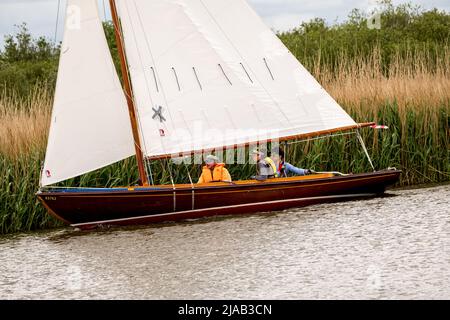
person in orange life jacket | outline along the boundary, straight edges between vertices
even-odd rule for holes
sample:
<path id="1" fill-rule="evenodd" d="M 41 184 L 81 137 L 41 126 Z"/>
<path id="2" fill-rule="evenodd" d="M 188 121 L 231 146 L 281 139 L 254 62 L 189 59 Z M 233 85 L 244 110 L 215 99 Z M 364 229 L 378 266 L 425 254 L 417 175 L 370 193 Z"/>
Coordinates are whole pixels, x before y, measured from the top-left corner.
<path id="1" fill-rule="evenodd" d="M 206 165 L 203 167 L 202 174 L 198 180 L 198 184 L 216 182 L 232 182 L 232 179 L 228 171 L 223 163 L 219 163 L 219 159 L 216 156 L 210 155 L 206 157 L 205 162 Z"/>
<path id="2" fill-rule="evenodd" d="M 255 149 L 252 153 L 253 159 L 256 163 L 257 170 L 257 175 L 252 177 L 253 178 L 258 180 L 261 179 L 275 178 L 279 176 L 278 175 L 275 163 L 273 161 L 270 157 L 266 157 L 264 152 L 260 151 L 259 149 Z"/>
<path id="3" fill-rule="evenodd" d="M 298 168 L 289 163 L 285 162 L 284 156 L 285 156 L 284 150 L 280 148 L 278 154 L 274 152 L 272 152 L 271 158 L 276 165 L 277 171 L 279 177 L 286 177 L 290 175 L 297 175 L 301 176 L 308 175 L 315 173 L 315 171 L 308 169 L 304 169 Z"/>

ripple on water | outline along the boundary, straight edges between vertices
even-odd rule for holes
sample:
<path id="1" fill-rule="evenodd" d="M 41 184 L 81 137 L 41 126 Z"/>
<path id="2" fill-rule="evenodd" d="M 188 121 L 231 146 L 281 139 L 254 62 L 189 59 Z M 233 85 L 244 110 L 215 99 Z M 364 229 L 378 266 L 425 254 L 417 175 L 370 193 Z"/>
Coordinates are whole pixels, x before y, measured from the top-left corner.
<path id="1" fill-rule="evenodd" d="M 171 299 L 391 299 L 450 298 L 450 210 L 449 205 L 450 185 L 432 188 L 390 191 L 388 196 L 368 200 L 319 205 L 280 212 L 241 217 L 209 219 L 193 222 L 134 228 L 115 229 L 93 232 L 79 232 L 69 229 L 0 238 L 1 298 L 8 299 Z"/>

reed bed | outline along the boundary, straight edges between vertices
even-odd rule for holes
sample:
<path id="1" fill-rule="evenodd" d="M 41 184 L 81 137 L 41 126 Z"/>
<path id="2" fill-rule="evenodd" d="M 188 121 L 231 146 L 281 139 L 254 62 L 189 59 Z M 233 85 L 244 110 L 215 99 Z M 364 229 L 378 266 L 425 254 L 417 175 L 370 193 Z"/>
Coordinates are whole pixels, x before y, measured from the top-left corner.
<path id="1" fill-rule="evenodd" d="M 362 134 L 377 169 L 396 167 L 404 171 L 400 185 L 408 185 L 450 181 L 449 141 L 450 137 L 450 100 L 449 49 L 437 61 L 433 58 L 433 64 L 428 63 L 426 54 L 415 53 L 409 56 L 399 55 L 392 59 L 388 67 L 383 66 L 379 50 L 374 48 L 372 55 L 353 59 L 342 57 L 336 65 L 321 63 L 322 59 L 318 57 L 313 62 L 306 65 L 326 88 L 356 121 L 363 122 L 372 121 L 390 126 L 388 130 L 363 129 Z M 52 91 L 36 87 L 28 98 L 24 99 L 5 91 L 0 95 L 0 234 L 59 226 L 58 222 L 51 218 L 37 202 L 35 195 L 39 185 L 39 173 L 44 156 L 52 102 Z M 371 169 L 354 135 L 302 142 L 287 146 L 287 157 L 290 163 L 320 171 L 363 172 Z M 65 186 L 119 186 L 136 184 L 138 180 L 135 159 L 128 159 L 117 164 L 66 182 Z M 170 165 L 177 183 L 188 183 L 187 170 L 195 180 L 200 172 L 200 166 L 180 166 Z M 170 183 L 169 164 L 162 161 L 151 163 L 151 170 L 157 183 Z M 246 179 L 254 173 L 254 168 L 251 164 L 230 166 L 230 171 L 234 179 Z"/>

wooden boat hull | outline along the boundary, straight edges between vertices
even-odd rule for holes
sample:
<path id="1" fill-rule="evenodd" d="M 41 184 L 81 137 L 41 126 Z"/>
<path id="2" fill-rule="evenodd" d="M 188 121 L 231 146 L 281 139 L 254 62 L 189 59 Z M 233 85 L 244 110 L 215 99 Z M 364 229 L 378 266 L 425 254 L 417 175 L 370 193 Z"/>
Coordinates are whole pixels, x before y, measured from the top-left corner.
<path id="1" fill-rule="evenodd" d="M 357 198 L 378 195 L 384 193 L 385 189 L 398 181 L 401 171 L 395 170 L 386 170 L 372 173 L 355 174 L 344 176 L 335 176 L 331 174 L 321 174 L 304 177 L 298 177 L 260 181 L 245 181 L 233 183 L 218 183 L 198 185 L 178 185 L 174 188 L 169 186 L 104 189 L 57 189 L 44 192 L 38 192 L 37 196 L 51 214 L 70 225 L 84 229 L 102 225 L 124 225 L 153 223 L 167 221 L 175 221 L 219 215 L 244 214 L 265 211 L 273 211 L 319 203 Z"/>

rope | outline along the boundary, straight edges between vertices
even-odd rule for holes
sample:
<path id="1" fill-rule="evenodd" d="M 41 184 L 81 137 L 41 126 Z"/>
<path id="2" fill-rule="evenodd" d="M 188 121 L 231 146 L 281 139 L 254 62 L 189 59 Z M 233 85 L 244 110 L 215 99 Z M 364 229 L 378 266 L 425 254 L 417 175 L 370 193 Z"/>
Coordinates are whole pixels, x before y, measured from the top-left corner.
<path id="1" fill-rule="evenodd" d="M 376 171 L 371 158 L 369 154 L 365 144 L 360 134 L 359 130 L 356 130 L 356 132 L 349 132 L 337 134 L 333 134 L 302 140 L 286 143 L 286 147 L 288 145 L 305 142 L 328 138 L 332 137 L 343 136 L 351 135 L 356 134 L 358 139 L 369 162 L 374 172 Z"/>
<path id="2" fill-rule="evenodd" d="M 195 208 L 195 188 L 190 172 L 186 163 L 183 158 L 183 161 L 182 161 L 186 169 L 191 186 L 192 190 L 192 210 L 196 209 Z"/>
<path id="3" fill-rule="evenodd" d="M 358 139 L 359 140 L 364 151 L 372 168 L 374 172 L 376 171 L 371 158 L 369 154 L 365 144 L 363 140 L 359 130 L 356 131 L 356 132 Z"/>
<path id="4" fill-rule="evenodd" d="M 196 209 L 195 208 L 195 187 L 189 170 L 183 157 L 182 161 L 186 169 L 191 186 L 192 190 L 192 201 L 191 199 L 192 206 L 192 210 Z M 184 122 L 186 127 L 189 132 L 189 133 L 192 137 L 192 133 L 185 118 L 183 113 L 181 109 L 179 111 L 180 115 Z M 195 158 L 195 155 L 194 156 Z"/>
<path id="5" fill-rule="evenodd" d="M 61 0 L 58 0 L 57 13 L 55 29 L 54 38 L 54 44 L 56 47 L 57 38 L 58 26 L 59 22 L 59 18 L 60 8 Z"/>
<path id="6" fill-rule="evenodd" d="M 167 160 L 167 165 L 170 177 L 174 192 L 174 212 L 176 207 L 176 196 L 175 189 L 176 189 L 171 168 L 169 163 Z M 145 79 L 147 92 L 149 99 L 152 105 L 154 105 L 153 99 L 152 99 L 148 83 L 149 83 L 146 73 L 144 72 Z M 137 46 L 136 32 L 133 24 L 131 21 L 130 25 L 132 29 L 133 39 Z M 136 3 L 132 1 L 137 12 L 140 24 L 141 29 L 144 30 L 144 27 L 142 23 Z M 139 109 L 137 111 L 139 126 L 143 137 L 144 137 Z M 138 47 L 137 49 L 139 60 L 142 68 L 144 69 L 144 65 L 142 59 L 141 52 Z M 154 68 L 152 68 L 155 76 L 156 85 L 158 85 L 157 80 L 158 82 L 159 77 L 158 73 L 156 69 L 156 63 Z M 129 20 L 132 21 L 128 4 L 128 2 L 124 2 Z M 146 39 L 147 50 L 148 49 L 151 56 L 152 62 L 154 59 L 147 38 Z M 145 138 L 143 138 L 143 147 L 147 152 L 147 143 Z M 166 149 L 162 138 L 161 143 L 164 153 L 166 153 Z M 162 91 L 163 96 L 167 106 L 168 103 L 163 90 Z M 172 121 L 170 110 L 167 108 L 169 115 Z M 145 161 L 150 162 L 149 158 L 145 158 Z M 153 181 L 153 178 L 150 179 Z"/>
<path id="7" fill-rule="evenodd" d="M 172 186 L 173 190 L 173 210 L 175 213 L 176 209 L 176 186 L 174 181 L 172 172 L 170 163 L 171 162 L 167 159 L 164 160 L 166 161 L 169 173 Z"/>
<path id="8" fill-rule="evenodd" d="M 106 22 L 107 21 L 106 8 L 105 4 L 105 0 L 101 1 L 103 2 L 103 6 L 104 16 L 104 21 Z"/>
<path id="9" fill-rule="evenodd" d="M 146 141 L 142 127 L 140 112 L 139 108 L 137 106 L 136 99 L 135 101 L 134 97 L 129 97 L 134 100 L 133 101 L 135 106 L 135 110 L 137 121 L 138 127 L 142 137 L 141 146 L 144 150 L 141 149 L 141 151 L 144 155 L 144 159 L 145 169 L 147 175 L 150 179 L 151 185 L 155 185 L 151 168 L 151 162 L 146 156 L 147 153 L 148 155 L 148 150 Z M 121 33 L 121 29 L 116 31 L 121 35 L 122 43 L 122 44 L 125 49 L 125 42 Z M 134 28 L 133 30 L 133 34 L 136 44 L 137 42 L 135 37 L 135 33 Z M 129 16 L 128 6 L 125 3 L 125 6 L 127 10 L 128 16 Z M 139 51 L 139 56 L 141 64 L 142 66 L 142 60 Z M 126 65 L 127 69 L 126 72 L 130 72 L 128 70 L 128 64 Z M 150 99 L 151 101 L 151 97 L 150 95 Z M 153 104 L 152 100 L 151 103 Z M 119 7 L 118 10 L 120 10 Z M 133 24 L 132 27 L 133 28 Z"/>
<path id="10" fill-rule="evenodd" d="M 154 70 L 156 75 L 157 81 L 161 82 L 155 59 L 147 36 L 145 36 L 145 43 L 146 45 L 152 61 L 154 64 Z M 172 127 L 174 122 L 169 107 L 168 109 L 169 103 L 163 86 L 161 86 L 161 91 L 165 104 L 166 104 L 168 113 L 171 120 L 172 125 Z M 134 5 L 141 29 L 143 31 L 145 30 L 141 15 L 135 0 L 132 0 L 132 1 Z M 146 80 L 146 85 L 148 88 L 148 83 Z M 134 29 L 133 27 L 133 31 L 134 33 Z M 139 47 L 138 50 L 139 52 Z"/>
<path id="11" fill-rule="evenodd" d="M 323 136 L 312 138 L 302 140 L 294 141 L 293 141 L 286 143 L 286 147 L 288 145 L 296 144 L 304 142 L 312 141 L 329 138 L 332 137 L 343 136 L 352 135 L 356 133 L 354 132 L 346 132 L 348 133 L 332 134 Z"/>

